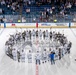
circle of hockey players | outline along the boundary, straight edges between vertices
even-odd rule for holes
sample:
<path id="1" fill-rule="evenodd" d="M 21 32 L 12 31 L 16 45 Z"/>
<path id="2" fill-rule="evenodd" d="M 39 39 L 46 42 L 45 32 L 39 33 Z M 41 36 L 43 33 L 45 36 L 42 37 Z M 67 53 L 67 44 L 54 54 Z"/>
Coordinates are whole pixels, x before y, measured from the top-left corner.
<path id="1" fill-rule="evenodd" d="M 41 65 L 39 64 L 50 62 L 51 64 L 55 64 L 55 61 L 58 60 L 62 59 L 66 54 L 70 54 L 70 49 L 72 45 L 72 43 L 66 39 L 68 38 L 64 36 L 66 35 L 60 33 L 60 32 L 51 31 L 50 29 L 50 31 L 46 30 L 38 30 L 32 29 L 34 30 L 25 30 L 22 32 L 17 32 L 14 34 L 9 36 L 11 37 L 7 40 L 9 41 L 6 41 L 5 46 L 5 51 L 6 55 L 7 55 L 15 61 L 29 63 L 35 63 Z"/>

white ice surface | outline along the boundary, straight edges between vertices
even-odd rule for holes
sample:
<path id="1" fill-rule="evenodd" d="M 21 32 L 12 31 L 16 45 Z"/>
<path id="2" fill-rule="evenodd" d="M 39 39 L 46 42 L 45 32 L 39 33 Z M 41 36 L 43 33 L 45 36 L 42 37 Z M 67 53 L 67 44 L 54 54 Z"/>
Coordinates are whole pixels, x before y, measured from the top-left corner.
<path id="1" fill-rule="evenodd" d="M 76 33 L 76 29 L 53 29 L 51 30 L 60 31 L 62 33 L 66 34 L 65 35 L 68 39 L 68 40 L 72 42 L 72 45 L 71 52 L 70 56 L 66 55 L 63 59 L 56 61 L 56 64 L 55 65 L 51 65 L 50 61 L 49 63 L 41 64 L 39 67 L 38 65 L 39 69 L 39 74 L 37 75 L 76 75 L 76 61 L 73 60 L 76 58 L 76 35 L 75 37 Z M 15 29 L 11 28 L 13 29 L 0 29 L 0 75 L 36 75 L 36 65 L 34 63 L 30 64 L 24 63 L 19 63 L 15 61 L 14 61 L 7 56 L 5 54 L 5 50 L 4 52 L 5 46 L 6 39 L 7 41 L 10 36 L 10 34 L 12 34 L 16 32 L 16 31 L 20 31 L 20 32 L 24 30 L 25 29 Z"/>

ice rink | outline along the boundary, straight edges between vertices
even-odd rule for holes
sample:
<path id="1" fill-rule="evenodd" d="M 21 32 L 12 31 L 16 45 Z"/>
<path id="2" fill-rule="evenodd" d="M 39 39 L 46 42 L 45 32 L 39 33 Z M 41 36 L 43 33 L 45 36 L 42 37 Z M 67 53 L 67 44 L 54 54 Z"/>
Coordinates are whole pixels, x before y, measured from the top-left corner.
<path id="1" fill-rule="evenodd" d="M 0 75 L 76 75 L 76 60 L 75 62 L 76 56 L 76 29 L 66 28 L 67 29 L 62 28 L 64 29 L 52 29 L 51 30 L 58 31 L 65 34 L 65 35 L 68 39 L 68 40 L 72 42 L 72 46 L 70 55 L 66 55 L 60 60 L 56 61 L 56 64 L 55 65 L 51 65 L 51 63 L 49 62 L 44 64 L 38 65 L 38 74 L 36 74 L 36 70 L 37 68 L 35 63 L 29 63 L 31 64 L 25 63 L 21 63 L 20 61 L 20 63 L 16 61 L 14 61 L 11 59 L 6 55 L 5 54 L 5 42 L 7 41 L 11 34 L 13 34 L 17 32 L 15 31 L 20 31 L 20 32 L 26 29 L 20 29 L 22 28 L 17 29 L 11 28 L 8 29 L 8 28 L 5 29 L 0 29 Z M 49 29 L 47 29 L 49 30 L 51 29 Z"/>

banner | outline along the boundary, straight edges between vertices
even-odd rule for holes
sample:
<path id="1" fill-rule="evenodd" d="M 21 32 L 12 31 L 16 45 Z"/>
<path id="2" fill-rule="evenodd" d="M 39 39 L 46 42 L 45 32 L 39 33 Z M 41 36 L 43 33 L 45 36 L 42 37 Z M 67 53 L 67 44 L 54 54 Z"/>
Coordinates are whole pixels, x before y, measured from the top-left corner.
<path id="1" fill-rule="evenodd" d="M 13 28 L 20 27 L 27 27 L 36 26 L 36 23 L 6 23 L 6 27 L 8 28 L 12 28 L 15 27 Z"/>
<path id="2" fill-rule="evenodd" d="M 69 26 L 69 23 L 39 23 L 39 26 Z"/>
<path id="3" fill-rule="evenodd" d="M 69 23 L 55 23 L 57 27 L 58 26 L 69 26 Z"/>
<path id="4" fill-rule="evenodd" d="M 11 26 L 15 26 L 14 22 L 12 25 L 11 23 Z"/>
<path id="5" fill-rule="evenodd" d="M 52 28 L 50 27 L 55 28 L 66 28 L 71 27 L 71 24 L 73 23 L 6 23 L 6 28 Z"/>

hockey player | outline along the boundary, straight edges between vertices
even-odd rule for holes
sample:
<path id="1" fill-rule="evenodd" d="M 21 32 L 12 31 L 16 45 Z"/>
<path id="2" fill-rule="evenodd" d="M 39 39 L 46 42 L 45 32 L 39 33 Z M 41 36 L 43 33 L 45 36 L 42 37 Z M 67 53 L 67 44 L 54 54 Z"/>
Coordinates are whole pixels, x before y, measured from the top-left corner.
<path id="1" fill-rule="evenodd" d="M 61 49 L 61 48 L 59 48 L 59 61 L 61 58 L 61 54 L 62 56 Z"/>
<path id="2" fill-rule="evenodd" d="M 22 37 L 25 42 L 25 37 L 24 33 L 22 33 Z"/>
<path id="3" fill-rule="evenodd" d="M 41 55 L 40 54 L 38 50 L 35 57 L 37 58 L 35 58 L 36 62 L 36 64 L 40 64 L 39 65 L 41 64 L 40 59 L 41 59 Z"/>
<path id="4" fill-rule="evenodd" d="M 42 32 L 41 29 L 38 33 L 39 38 L 42 39 Z"/>
<path id="5" fill-rule="evenodd" d="M 13 40 L 12 42 L 11 38 L 9 38 L 8 43 L 9 45 L 13 46 Z"/>
<path id="6" fill-rule="evenodd" d="M 36 32 L 36 38 L 38 38 L 38 29 Z"/>
<path id="7" fill-rule="evenodd" d="M 11 36 L 12 43 L 14 46 L 15 42 L 15 35 L 9 35 Z"/>
<path id="8" fill-rule="evenodd" d="M 67 53 L 68 44 L 67 42 L 64 46 L 65 54 Z"/>
<path id="9" fill-rule="evenodd" d="M 15 38 L 16 42 L 15 43 L 19 42 L 18 41 L 18 33 L 16 33 Z"/>
<path id="10" fill-rule="evenodd" d="M 46 50 L 45 48 L 42 54 L 42 63 L 46 62 L 44 63 L 46 63 L 48 55 Z"/>
<path id="11" fill-rule="evenodd" d="M 13 49 L 11 45 L 10 47 L 9 54 L 12 59 L 12 51 Z"/>
<path id="12" fill-rule="evenodd" d="M 49 37 L 50 35 L 50 41 L 52 38 L 52 32 L 50 31 Z"/>
<path id="13" fill-rule="evenodd" d="M 55 60 L 58 60 L 59 58 L 59 54 L 58 56 L 59 52 L 58 48 L 56 48 L 55 51 Z"/>
<path id="14" fill-rule="evenodd" d="M 52 36 L 52 41 L 55 41 L 55 31 L 53 31 Z"/>
<path id="15" fill-rule="evenodd" d="M 32 37 L 35 38 L 36 34 L 35 30 L 33 29 L 32 33 Z"/>
<path id="16" fill-rule="evenodd" d="M 22 39 L 25 40 L 24 32 L 22 32 Z"/>
<path id="17" fill-rule="evenodd" d="M 22 33 L 19 32 L 19 40 L 21 43 L 23 36 L 22 38 Z"/>
<path id="18" fill-rule="evenodd" d="M 45 31 L 43 31 L 43 37 L 45 41 Z"/>
<path id="19" fill-rule="evenodd" d="M 13 60 L 15 60 L 16 62 L 17 58 L 17 50 L 14 48 L 12 51 Z"/>
<path id="20" fill-rule="evenodd" d="M 26 34 L 26 38 L 28 41 L 29 35 L 29 33 L 27 29 Z"/>
<path id="21" fill-rule="evenodd" d="M 29 35 L 31 41 L 31 30 L 29 30 Z"/>
<path id="22" fill-rule="evenodd" d="M 20 61 L 20 51 L 18 49 L 17 53 L 17 57 L 19 63 Z"/>
<path id="23" fill-rule="evenodd" d="M 45 34 L 45 38 L 48 39 L 48 30 L 46 30 Z"/>
<path id="24" fill-rule="evenodd" d="M 8 42 L 9 41 L 6 41 L 5 46 L 5 52 L 8 56 L 9 52 L 8 51 L 8 45 L 9 47 Z"/>
<path id="25" fill-rule="evenodd" d="M 70 49 L 72 45 L 73 44 L 69 41 L 67 48 L 68 55 L 69 53 L 70 55 Z"/>
<path id="26" fill-rule="evenodd" d="M 47 54 L 48 54 L 48 58 L 47 56 L 48 60 L 49 62 L 50 60 L 49 56 L 50 58 L 49 54 L 50 56 L 51 50 L 51 48 L 50 48 Z"/>
<path id="27" fill-rule="evenodd" d="M 21 62 L 25 62 L 25 53 L 23 49 L 20 54 L 20 56 Z"/>
<path id="28" fill-rule="evenodd" d="M 12 49 L 11 45 L 8 45 L 8 54 L 6 54 L 12 58 Z"/>
<path id="29" fill-rule="evenodd" d="M 25 30 L 22 34 L 23 39 L 25 42 L 25 36 L 26 32 Z"/>
<path id="30" fill-rule="evenodd" d="M 14 44 L 14 35 L 10 35 L 10 40 L 13 47 Z"/>
<path id="31" fill-rule="evenodd" d="M 8 56 L 8 45 L 5 45 L 5 52 Z"/>
<path id="32" fill-rule="evenodd" d="M 28 59 L 28 63 L 32 63 L 32 54 L 30 49 L 29 52 L 27 55 Z"/>
<path id="33" fill-rule="evenodd" d="M 61 50 L 61 56 L 62 58 L 65 54 L 65 46 L 63 44 L 59 47 Z"/>

